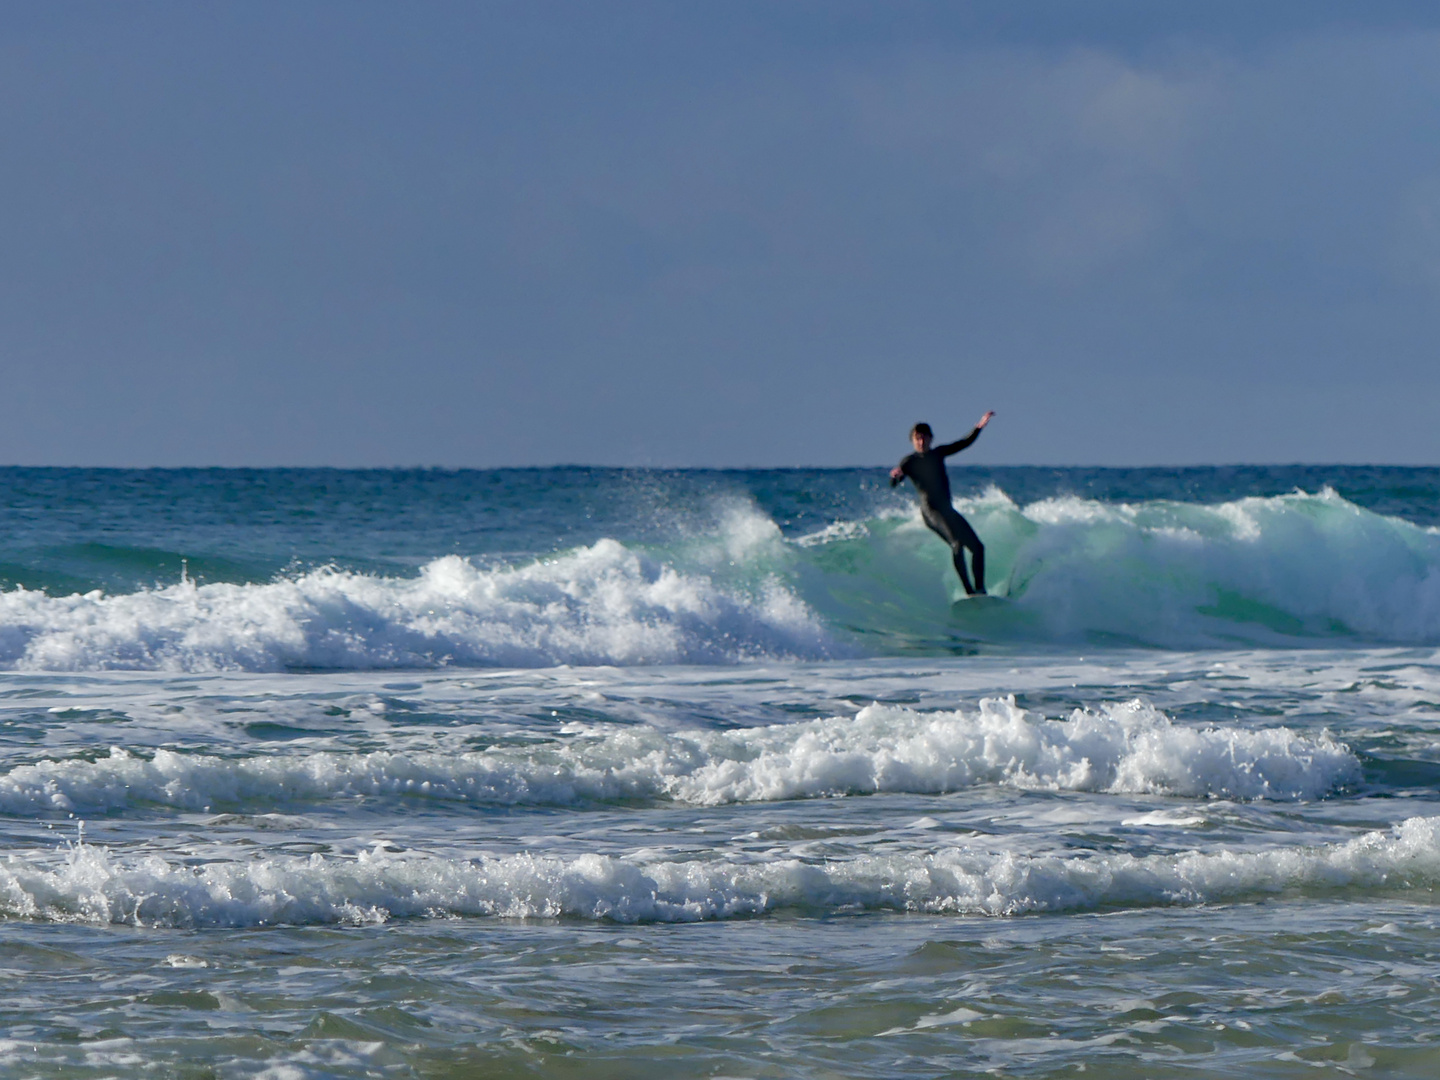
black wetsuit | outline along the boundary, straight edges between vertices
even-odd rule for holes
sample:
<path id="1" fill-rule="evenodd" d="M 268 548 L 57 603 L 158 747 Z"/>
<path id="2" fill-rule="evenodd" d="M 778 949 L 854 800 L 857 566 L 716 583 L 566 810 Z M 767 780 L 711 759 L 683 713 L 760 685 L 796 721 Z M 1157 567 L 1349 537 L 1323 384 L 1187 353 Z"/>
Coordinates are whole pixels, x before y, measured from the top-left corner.
<path id="1" fill-rule="evenodd" d="M 984 547 L 970 524 L 954 509 L 944 459 L 970 446 L 980 434 L 978 428 L 963 439 L 922 452 L 911 453 L 899 463 L 899 468 L 918 490 L 922 518 L 927 526 L 945 540 L 952 550 L 953 564 L 968 595 L 984 594 Z M 966 567 L 963 552 L 967 547 L 970 551 L 974 578 L 973 587 Z M 900 482 L 892 479 L 892 487 Z"/>

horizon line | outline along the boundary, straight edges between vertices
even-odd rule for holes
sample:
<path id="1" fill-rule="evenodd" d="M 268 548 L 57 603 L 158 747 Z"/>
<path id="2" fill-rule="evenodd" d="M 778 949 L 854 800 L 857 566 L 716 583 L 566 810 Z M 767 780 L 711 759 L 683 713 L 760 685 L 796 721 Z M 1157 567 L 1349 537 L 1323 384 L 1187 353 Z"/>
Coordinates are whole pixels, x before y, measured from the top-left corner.
<path id="1" fill-rule="evenodd" d="M 322 465 L 300 464 L 270 465 L 118 465 L 0 464 L 0 471 L 28 470 L 145 472 L 186 471 L 305 471 L 370 472 L 481 472 L 583 469 L 622 471 L 683 472 L 850 471 L 890 468 L 893 463 L 826 465 L 699 465 L 607 464 L 566 462 L 546 464 L 469 465 L 414 464 L 366 465 Z M 1153 469 L 1338 468 L 1419 469 L 1440 469 L 1440 463 L 1374 462 L 1250 462 L 1122 464 L 1074 463 L 1070 464 L 970 462 L 950 464 L 952 468 L 1040 469 L 1095 469 L 1118 470 Z"/>

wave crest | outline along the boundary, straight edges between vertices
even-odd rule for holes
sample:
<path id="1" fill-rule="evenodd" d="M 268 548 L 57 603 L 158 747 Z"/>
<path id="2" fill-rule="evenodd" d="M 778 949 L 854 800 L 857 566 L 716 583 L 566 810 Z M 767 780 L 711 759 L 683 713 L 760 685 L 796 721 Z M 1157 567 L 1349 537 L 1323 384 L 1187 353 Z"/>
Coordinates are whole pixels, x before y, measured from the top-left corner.
<path id="1" fill-rule="evenodd" d="M 923 712 L 873 704 L 854 716 L 729 731 L 665 732 L 652 727 L 573 726 L 569 737 L 535 747 L 454 754 L 384 752 L 233 759 L 158 750 L 149 761 L 118 748 L 99 761 L 47 761 L 16 767 L 0 778 L 0 811 L 20 815 L 72 812 L 106 813 L 146 804 L 194 810 L 259 808 L 368 795 L 507 805 L 573 805 L 592 801 L 661 800 L 707 805 L 888 792 L 930 794 L 992 784 L 1020 789 L 1273 800 L 1315 799 L 1361 779 L 1361 765 L 1345 745 L 1279 728 L 1248 730 L 1185 727 L 1140 701 L 1075 712 L 1067 721 L 1046 720 L 1019 707 L 1012 698 L 983 700 L 977 711 Z"/>
<path id="2" fill-rule="evenodd" d="M 750 916 L 785 910 L 825 913 L 882 910 L 990 916 L 1230 901 L 1285 892 L 1316 894 L 1405 890 L 1440 885 L 1440 818 L 1415 817 L 1386 832 L 1374 831 L 1347 842 L 1319 847 L 1136 857 L 1126 854 L 1031 856 L 948 847 L 929 855 L 869 856 L 818 865 L 791 859 L 757 863 L 728 861 L 636 862 L 591 853 L 570 859 L 524 855 L 459 861 L 429 856 L 391 856 L 378 849 L 351 859 L 321 856 L 268 858 L 191 867 L 153 857 L 121 860 L 102 848 L 77 845 L 57 868 L 19 857 L 0 866 L 0 916 L 32 920 L 193 927 L 379 923 L 395 917 L 497 916 L 516 918 L 563 916 L 623 922 L 675 922 Z"/>

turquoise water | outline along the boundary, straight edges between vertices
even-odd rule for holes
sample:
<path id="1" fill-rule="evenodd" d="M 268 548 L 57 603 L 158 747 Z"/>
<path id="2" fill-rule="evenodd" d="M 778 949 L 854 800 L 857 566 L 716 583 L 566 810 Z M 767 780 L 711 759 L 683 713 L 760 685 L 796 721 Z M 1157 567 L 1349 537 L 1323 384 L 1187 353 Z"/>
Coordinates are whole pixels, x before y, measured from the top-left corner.
<path id="1" fill-rule="evenodd" d="M 581 469 L 456 472 L 0 470 L 0 831 L 0 967 L 9 977 L 0 1060 L 13 1076 L 1050 1076 L 1091 1070 L 1114 1076 L 1433 1076 L 1440 1065 L 1436 888 L 1440 866 L 1440 469 L 957 470 L 957 502 L 987 542 L 995 603 L 960 602 L 948 555 L 880 470 L 669 472 Z"/>

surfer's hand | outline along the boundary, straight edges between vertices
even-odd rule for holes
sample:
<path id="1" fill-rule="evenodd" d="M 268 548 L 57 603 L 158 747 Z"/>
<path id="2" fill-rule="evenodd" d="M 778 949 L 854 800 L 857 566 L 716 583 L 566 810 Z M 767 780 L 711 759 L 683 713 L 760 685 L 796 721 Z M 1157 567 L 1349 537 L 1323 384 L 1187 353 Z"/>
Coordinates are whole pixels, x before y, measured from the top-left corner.
<path id="1" fill-rule="evenodd" d="M 904 475 L 903 471 L 898 465 L 890 470 L 890 477 L 892 484 L 892 486 L 900 481 Z"/>
<path id="2" fill-rule="evenodd" d="M 976 425 L 976 431 L 983 429 L 989 422 L 996 413 L 992 410 L 985 413 Z"/>

